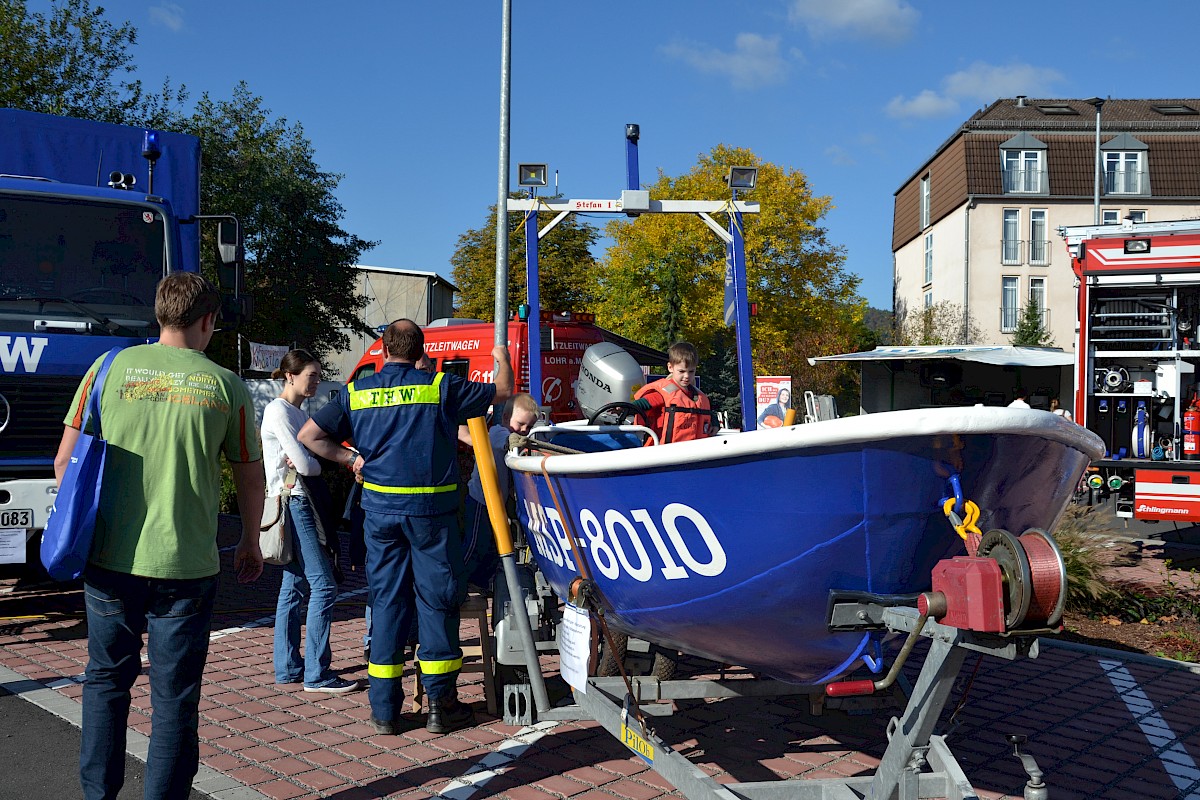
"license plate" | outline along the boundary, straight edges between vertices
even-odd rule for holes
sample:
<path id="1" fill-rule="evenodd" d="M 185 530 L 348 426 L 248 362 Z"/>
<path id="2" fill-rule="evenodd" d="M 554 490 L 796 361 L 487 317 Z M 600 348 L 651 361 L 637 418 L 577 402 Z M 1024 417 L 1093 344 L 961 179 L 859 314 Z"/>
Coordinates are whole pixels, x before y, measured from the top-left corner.
<path id="1" fill-rule="evenodd" d="M 9 509 L 5 510 L 0 510 L 0 528 L 28 528 L 32 527 L 33 521 L 33 513 L 32 509 Z"/>

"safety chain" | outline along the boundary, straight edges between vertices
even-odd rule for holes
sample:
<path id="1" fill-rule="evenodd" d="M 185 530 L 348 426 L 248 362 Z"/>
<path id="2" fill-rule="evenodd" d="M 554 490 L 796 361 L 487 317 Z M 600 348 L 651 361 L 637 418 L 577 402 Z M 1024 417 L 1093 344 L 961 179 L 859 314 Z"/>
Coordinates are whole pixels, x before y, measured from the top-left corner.
<path id="1" fill-rule="evenodd" d="M 969 555 L 975 557 L 983 532 L 977 525 L 981 512 L 977 504 L 964 498 L 959 474 L 955 471 L 947 479 L 951 494 L 939 501 L 942 510 L 957 534 L 964 540 Z M 963 517 L 955 510 L 962 509 Z"/>

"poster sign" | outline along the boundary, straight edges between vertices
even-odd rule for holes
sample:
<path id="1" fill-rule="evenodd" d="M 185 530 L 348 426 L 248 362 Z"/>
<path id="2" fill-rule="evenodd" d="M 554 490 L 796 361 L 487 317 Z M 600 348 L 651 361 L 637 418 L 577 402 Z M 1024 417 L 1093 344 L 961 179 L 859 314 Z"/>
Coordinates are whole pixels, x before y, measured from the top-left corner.
<path id="1" fill-rule="evenodd" d="M 569 603 L 564 606 L 562 619 L 559 630 L 560 675 L 575 690 L 586 693 L 588 670 L 587 666 L 590 651 L 591 625 L 589 613 Z"/>
<path id="2" fill-rule="evenodd" d="M 757 376 L 756 381 L 756 395 L 757 419 L 759 427 L 779 427 L 783 424 L 786 413 L 792 406 L 792 381 L 790 376 Z"/>
<path id="3" fill-rule="evenodd" d="M 26 532 L 24 528 L 5 528 L 0 530 L 0 564 L 20 564 L 26 562 Z"/>
<path id="4" fill-rule="evenodd" d="M 249 370 L 271 372 L 278 368 L 282 359 L 290 349 L 286 346 L 276 346 L 252 342 L 249 342 L 251 358 Z"/>

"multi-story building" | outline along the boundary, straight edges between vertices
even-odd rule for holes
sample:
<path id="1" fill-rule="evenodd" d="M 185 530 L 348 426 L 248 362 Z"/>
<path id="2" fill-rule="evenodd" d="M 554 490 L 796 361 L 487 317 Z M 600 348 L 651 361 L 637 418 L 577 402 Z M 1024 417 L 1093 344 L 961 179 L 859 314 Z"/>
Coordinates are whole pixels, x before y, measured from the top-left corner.
<path id="1" fill-rule="evenodd" d="M 1119 223 L 1128 217 L 1135 221 L 1200 218 L 1200 99 L 1140 100 L 1037 100 L 1021 97 L 1000 99 L 970 117 L 895 193 L 893 235 L 894 309 L 898 317 L 943 302 L 961 308 L 981 336 L 975 344 L 1010 344 L 1025 304 L 1036 303 L 1055 345 L 1072 351 L 1075 326 L 1075 280 L 1058 226 Z"/>

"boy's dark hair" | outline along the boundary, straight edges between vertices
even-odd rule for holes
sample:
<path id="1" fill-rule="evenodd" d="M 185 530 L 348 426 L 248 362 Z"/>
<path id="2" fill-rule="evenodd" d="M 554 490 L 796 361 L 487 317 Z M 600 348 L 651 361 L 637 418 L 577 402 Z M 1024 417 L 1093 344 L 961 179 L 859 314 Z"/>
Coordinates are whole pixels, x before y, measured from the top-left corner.
<path id="1" fill-rule="evenodd" d="M 672 344 L 668 350 L 668 364 L 673 364 L 682 363 L 686 366 L 691 367 L 698 365 L 698 353 L 695 347 L 689 342 L 682 341 Z"/>
<path id="2" fill-rule="evenodd" d="M 161 279 L 156 289 L 155 308 L 156 317 L 161 327 L 167 328 L 182 329 L 189 327 L 204 315 L 219 311 L 221 304 L 220 293 L 210 282 L 197 273 L 174 272 Z"/>
<path id="3" fill-rule="evenodd" d="M 1029 396 L 1029 392 L 1023 387 L 1017 387 L 1014 391 L 1014 399 L 1027 399 Z"/>
<path id="4" fill-rule="evenodd" d="M 383 336 L 384 345 L 390 357 L 414 363 L 424 355 L 424 337 L 420 327 L 410 319 L 405 318 L 394 321 L 386 330 Z"/>

